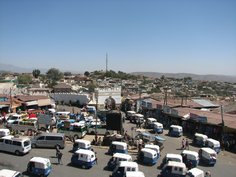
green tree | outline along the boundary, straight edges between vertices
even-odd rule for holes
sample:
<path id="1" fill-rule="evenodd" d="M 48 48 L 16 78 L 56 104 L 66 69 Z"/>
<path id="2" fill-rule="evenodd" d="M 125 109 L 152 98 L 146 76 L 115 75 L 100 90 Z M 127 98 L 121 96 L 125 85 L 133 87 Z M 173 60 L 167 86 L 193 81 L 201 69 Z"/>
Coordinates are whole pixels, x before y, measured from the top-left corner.
<path id="1" fill-rule="evenodd" d="M 46 74 L 48 86 L 50 87 L 54 87 L 52 86 L 56 85 L 57 81 L 60 81 L 58 80 L 62 79 L 63 75 L 63 73 L 59 70 L 55 68 L 52 68 L 48 70 Z"/>
<path id="2" fill-rule="evenodd" d="M 41 73 L 39 69 L 34 69 L 32 72 L 33 76 L 36 78 L 38 78 L 40 74 Z"/>
<path id="3" fill-rule="evenodd" d="M 18 83 L 19 84 L 27 84 L 31 83 L 32 79 L 32 77 L 30 75 L 26 74 L 22 74 L 17 77 Z"/>
<path id="4" fill-rule="evenodd" d="M 64 76 L 71 76 L 73 74 L 70 72 L 64 72 Z"/>
<path id="5" fill-rule="evenodd" d="M 95 91 L 96 85 L 92 83 L 91 83 L 87 86 L 88 88 L 88 90 L 90 93 Z"/>
<path id="6" fill-rule="evenodd" d="M 89 75 L 91 74 L 87 71 L 85 71 L 84 75 L 87 77 L 91 76 Z"/>

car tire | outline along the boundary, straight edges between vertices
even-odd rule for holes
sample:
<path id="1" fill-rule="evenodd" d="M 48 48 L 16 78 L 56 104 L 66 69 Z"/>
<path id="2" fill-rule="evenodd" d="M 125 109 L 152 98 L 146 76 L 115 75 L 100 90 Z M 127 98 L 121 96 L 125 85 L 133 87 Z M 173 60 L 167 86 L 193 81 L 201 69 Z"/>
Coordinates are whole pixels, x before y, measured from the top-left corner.
<path id="1" fill-rule="evenodd" d="M 78 135 L 74 135 L 74 140 L 78 139 L 80 137 Z"/>
<path id="2" fill-rule="evenodd" d="M 46 128 L 45 127 L 41 127 L 40 130 L 42 131 L 46 131 Z"/>
<path id="3" fill-rule="evenodd" d="M 20 151 L 16 150 L 15 153 L 15 155 L 19 156 L 20 155 Z"/>
<path id="4" fill-rule="evenodd" d="M 32 144 L 31 146 L 32 148 L 36 148 L 37 147 L 36 144 Z"/>

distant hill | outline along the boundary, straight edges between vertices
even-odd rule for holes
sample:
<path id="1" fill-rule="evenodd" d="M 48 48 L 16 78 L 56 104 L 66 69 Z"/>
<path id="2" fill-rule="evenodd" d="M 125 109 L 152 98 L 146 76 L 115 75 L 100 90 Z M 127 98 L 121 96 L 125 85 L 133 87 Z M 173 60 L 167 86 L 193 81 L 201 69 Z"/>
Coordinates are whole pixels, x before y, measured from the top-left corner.
<path id="1" fill-rule="evenodd" d="M 167 73 L 149 72 L 133 72 L 130 74 L 138 75 L 142 75 L 148 77 L 156 78 L 160 78 L 163 74 L 166 77 L 177 78 L 177 79 L 186 77 L 190 77 L 194 80 L 198 80 L 213 81 L 228 82 L 232 83 L 236 83 L 236 76 L 218 75 L 200 75 L 188 73 Z"/>
<path id="2" fill-rule="evenodd" d="M 27 68 L 23 68 L 12 65 L 0 63 L 0 71 L 3 72 L 13 72 L 18 73 L 27 72 L 31 72 L 33 71 L 28 68 L 27 70 Z"/>
<path id="3" fill-rule="evenodd" d="M 44 74 L 51 68 L 53 67 L 45 68 L 39 68 L 35 67 L 35 68 L 20 67 L 13 65 L 6 64 L 0 63 L 0 73 L 8 72 L 19 73 L 33 73 L 31 72 L 35 69 L 39 69 L 42 74 Z M 84 72 L 73 71 L 69 71 L 76 74 L 78 73 L 82 74 Z M 63 70 L 65 69 L 56 68 L 58 69 L 62 72 L 66 72 L 69 70 Z"/>
<path id="4" fill-rule="evenodd" d="M 42 73 L 46 73 L 48 69 L 42 68 L 34 68 L 20 67 L 8 64 L 6 64 L 0 63 L 0 73 L 6 72 L 21 73 L 33 73 L 31 72 L 35 69 L 39 69 L 41 72 Z"/>

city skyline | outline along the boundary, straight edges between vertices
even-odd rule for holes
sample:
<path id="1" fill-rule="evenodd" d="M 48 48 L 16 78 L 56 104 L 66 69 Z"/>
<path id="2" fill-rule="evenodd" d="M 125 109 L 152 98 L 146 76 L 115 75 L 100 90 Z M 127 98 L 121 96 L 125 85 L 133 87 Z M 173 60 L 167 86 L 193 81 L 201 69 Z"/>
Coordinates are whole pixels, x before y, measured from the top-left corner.
<path id="1" fill-rule="evenodd" d="M 230 0 L 208 0 L 190 1 L 184 0 L 176 1 L 172 0 L 164 1 L 124 0 L 116 1 L 106 0 L 96 1 L 92 0 L 84 1 L 68 0 L 32 1 L 28 0 L 20 1 L 11 0 L 7 1 L 2 0 L 0 4 L 0 63 L 12 65 L 24 68 L 43 68 L 48 69 L 53 67 L 65 71 L 82 72 L 87 71 L 106 70 L 106 54 L 108 54 L 108 69 L 116 71 L 133 72 L 189 73 L 198 74 L 208 74 L 231 75 L 236 76 L 236 10 L 236 1 Z"/>

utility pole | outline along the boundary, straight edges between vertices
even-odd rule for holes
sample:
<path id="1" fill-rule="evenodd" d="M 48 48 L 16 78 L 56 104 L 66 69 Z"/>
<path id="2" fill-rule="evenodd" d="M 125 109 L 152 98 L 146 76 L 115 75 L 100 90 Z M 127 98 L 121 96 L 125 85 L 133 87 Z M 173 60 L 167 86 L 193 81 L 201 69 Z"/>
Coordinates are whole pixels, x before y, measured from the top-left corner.
<path id="1" fill-rule="evenodd" d="M 167 89 L 168 89 L 166 85 L 164 88 L 164 105 L 167 105 Z"/>
<path id="2" fill-rule="evenodd" d="M 10 112 L 12 112 L 13 101 L 12 98 L 12 88 L 10 86 Z"/>
<path id="3" fill-rule="evenodd" d="M 108 54 L 106 52 L 106 74 L 108 70 Z"/>
<path id="4" fill-rule="evenodd" d="M 95 93 L 96 105 L 95 120 L 96 118 L 95 132 L 95 142 L 97 143 L 98 138 L 97 133 L 97 117 L 98 103 L 98 88 Z"/>
<path id="5" fill-rule="evenodd" d="M 224 129 L 224 125 L 223 112 L 223 106 L 221 104 L 221 113 L 222 125 L 221 138 L 221 144 L 223 141 Z"/>

